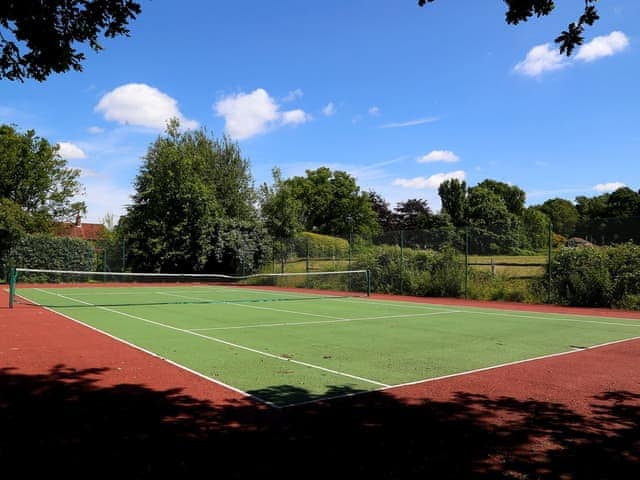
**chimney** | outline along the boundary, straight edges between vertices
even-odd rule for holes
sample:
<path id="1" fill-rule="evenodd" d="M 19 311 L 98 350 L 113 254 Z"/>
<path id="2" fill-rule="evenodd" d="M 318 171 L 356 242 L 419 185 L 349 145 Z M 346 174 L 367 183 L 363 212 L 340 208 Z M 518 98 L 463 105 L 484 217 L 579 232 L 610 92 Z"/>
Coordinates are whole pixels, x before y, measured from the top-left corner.
<path id="1" fill-rule="evenodd" d="M 81 225 L 81 218 L 80 214 L 77 214 L 75 222 L 75 226 L 78 227 L 82 226 Z"/>

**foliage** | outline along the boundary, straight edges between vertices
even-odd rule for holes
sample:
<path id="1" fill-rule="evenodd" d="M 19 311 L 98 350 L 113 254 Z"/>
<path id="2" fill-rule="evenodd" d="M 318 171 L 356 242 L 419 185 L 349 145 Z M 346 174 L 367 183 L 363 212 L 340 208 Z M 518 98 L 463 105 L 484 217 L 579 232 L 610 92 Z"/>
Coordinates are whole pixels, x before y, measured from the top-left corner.
<path id="1" fill-rule="evenodd" d="M 204 130 L 180 132 L 178 120 L 173 120 L 168 125 L 166 135 L 160 136 L 150 147 L 134 183 L 136 192 L 125 216 L 121 221 L 121 231 L 128 244 L 128 260 L 135 271 L 154 271 L 183 273 L 209 271 L 214 268 L 226 271 L 253 270 L 257 259 L 262 258 L 262 249 L 254 245 L 265 237 L 254 207 L 255 195 L 252 188 L 248 161 L 241 157 L 238 146 L 225 137 L 221 140 L 209 138 Z"/>
<path id="2" fill-rule="evenodd" d="M 78 169 L 67 168 L 66 161 L 58 155 L 58 147 L 50 144 L 47 140 L 36 136 L 33 129 L 21 134 L 12 126 L 0 124 L 0 198 L 10 199 L 29 213 L 44 212 L 55 221 L 71 221 L 78 214 L 87 210 L 83 202 L 73 202 L 73 198 L 82 192 L 82 187 L 78 180 L 80 173 Z"/>
<path id="3" fill-rule="evenodd" d="M 538 209 L 549 217 L 552 223 L 553 231 L 567 237 L 571 236 L 574 232 L 577 223 L 579 218 L 577 208 L 570 201 L 559 198 L 546 200 Z"/>
<path id="4" fill-rule="evenodd" d="M 519 216 L 523 214 L 526 197 L 525 192 L 517 186 L 508 184 L 490 179 L 485 179 L 473 188 L 483 188 L 493 192 L 503 200 L 504 204 L 509 212 L 517 216 Z"/>
<path id="5" fill-rule="evenodd" d="M 374 191 L 369 191 L 368 193 L 373 209 L 376 214 L 377 222 L 382 231 L 391 231 L 397 229 L 396 217 L 389 207 L 389 204 L 381 195 Z"/>
<path id="6" fill-rule="evenodd" d="M 0 198 L 0 277 L 4 274 L 7 266 L 2 263 L 2 259 L 6 260 L 9 249 L 21 238 L 27 234 L 48 231 L 50 227 L 50 222 L 47 216 L 40 214 L 30 215 L 16 203 L 11 200 L 4 198 Z"/>
<path id="7" fill-rule="evenodd" d="M 91 243 L 82 239 L 66 237 L 56 237 L 48 235 L 38 234 L 23 236 L 13 245 L 8 255 L 9 259 L 15 266 L 23 268 L 34 268 L 60 270 L 93 271 L 96 265 L 95 249 Z M 30 279 L 34 281 L 38 280 L 38 275 L 20 277 L 24 280 Z"/>
<path id="8" fill-rule="evenodd" d="M 477 186 L 469 189 L 467 215 L 469 226 L 469 247 L 471 252 L 480 254 L 489 253 L 513 253 L 519 248 L 519 225 L 517 216 L 509 212 L 503 198 L 487 188 Z"/>
<path id="9" fill-rule="evenodd" d="M 552 284 L 553 300 L 558 303 L 577 306 L 622 307 L 632 307 L 640 293 L 640 246 L 631 244 L 624 244 L 615 246 L 586 248 L 565 248 L 552 259 Z"/>
<path id="10" fill-rule="evenodd" d="M 372 291 L 380 293 L 389 293 L 422 296 L 440 296 L 455 297 L 461 295 L 464 277 L 464 262 L 458 253 L 450 249 L 446 249 L 441 252 L 430 250 L 404 249 L 395 246 L 373 246 L 365 251 L 361 252 L 353 268 L 371 270 Z"/>
<path id="11" fill-rule="evenodd" d="M 584 0 L 585 7 L 577 22 L 573 22 L 568 25 L 567 30 L 564 31 L 554 40 L 559 46 L 561 53 L 565 53 L 571 55 L 576 46 L 582 45 L 584 41 L 584 36 L 583 36 L 585 25 L 591 26 L 600 18 L 594 5 L 597 0 Z M 549 15 L 555 7 L 554 0 L 504 0 L 508 7 L 506 14 L 506 23 L 515 25 L 529 20 L 534 15 L 538 17 Z M 427 3 L 431 3 L 435 0 L 418 0 L 418 5 L 423 6 Z"/>
<path id="12" fill-rule="evenodd" d="M 294 196 L 292 185 L 283 181 L 281 177 L 281 172 L 278 168 L 274 168 L 272 172 L 274 181 L 273 187 L 269 187 L 267 184 L 263 184 L 260 189 L 260 198 L 261 214 L 268 232 L 272 236 L 276 238 L 292 238 L 303 229 L 303 214 L 304 210 L 302 202 Z"/>
<path id="13" fill-rule="evenodd" d="M 77 50 L 76 43 L 85 44 L 96 52 L 103 48 L 98 41 L 100 33 L 109 38 L 130 34 L 127 26 L 130 19 L 134 19 L 141 11 L 140 4 L 131 0 L 5 0 L 0 7 L 0 47 L 2 51 L 0 58 L 0 79 L 5 78 L 12 81 L 32 78 L 38 81 L 44 81 L 52 72 L 59 73 L 72 69 L 81 72 L 85 54 Z"/>
<path id="14" fill-rule="evenodd" d="M 442 211 L 449 215 L 452 223 L 457 227 L 465 225 L 467 186 L 465 181 L 461 181 L 457 179 L 449 179 L 440 184 L 438 191 L 442 205 Z"/>
<path id="15" fill-rule="evenodd" d="M 428 226 L 432 212 L 426 200 L 413 198 L 398 203 L 396 209 L 397 226 L 401 229 L 408 230 L 422 229 Z"/>
<path id="16" fill-rule="evenodd" d="M 295 199 L 302 208 L 302 219 L 305 230 L 330 235 L 336 235 L 346 237 L 352 233 L 357 234 L 376 232 L 379 228 L 369 196 L 366 192 L 361 192 L 352 176 L 342 171 L 333 171 L 326 167 L 322 167 L 315 170 L 307 170 L 305 177 L 298 176 L 287 179 L 281 182 L 278 190 L 272 193 L 271 198 L 276 200 L 281 194 L 291 200 Z M 269 224 L 278 223 L 276 219 L 266 217 L 265 221 Z M 289 210 L 295 211 L 296 207 L 290 205 Z M 267 213 L 273 210 L 267 208 Z M 286 204 L 285 200 L 280 201 Z"/>

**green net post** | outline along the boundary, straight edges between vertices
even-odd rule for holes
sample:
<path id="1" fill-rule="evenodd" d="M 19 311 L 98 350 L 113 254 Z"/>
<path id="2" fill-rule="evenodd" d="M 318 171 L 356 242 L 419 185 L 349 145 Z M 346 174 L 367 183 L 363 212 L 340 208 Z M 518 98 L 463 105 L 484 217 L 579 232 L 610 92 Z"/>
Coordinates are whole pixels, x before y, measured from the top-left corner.
<path id="1" fill-rule="evenodd" d="M 9 308 L 13 308 L 14 304 L 16 285 L 17 277 L 17 273 L 15 267 L 11 267 L 9 274 Z"/>

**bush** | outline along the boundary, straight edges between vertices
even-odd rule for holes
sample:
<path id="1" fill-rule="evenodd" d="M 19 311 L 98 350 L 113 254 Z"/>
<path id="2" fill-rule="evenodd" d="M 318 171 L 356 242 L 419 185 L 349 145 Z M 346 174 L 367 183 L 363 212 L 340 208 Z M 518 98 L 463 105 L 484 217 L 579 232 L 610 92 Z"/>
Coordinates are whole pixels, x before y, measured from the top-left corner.
<path id="1" fill-rule="evenodd" d="M 56 237 L 48 235 L 26 235 L 17 241 L 9 252 L 9 261 L 17 267 L 26 268 L 57 270 L 92 271 L 96 269 L 96 256 L 94 246 L 88 241 L 76 238 L 64 237 Z M 36 275 L 21 275 L 22 280 L 29 279 L 35 282 L 40 278 Z"/>
<path id="2" fill-rule="evenodd" d="M 354 264 L 354 268 L 361 269 L 367 269 L 371 271 L 372 291 L 380 293 L 404 294 L 419 296 L 457 296 L 461 295 L 464 278 L 464 267 L 461 256 L 453 250 L 446 249 L 440 253 L 430 250 L 401 249 L 396 246 L 374 246 L 361 253 Z"/>
<path id="3" fill-rule="evenodd" d="M 607 247 L 579 248 L 565 248 L 553 258 L 552 265 L 552 293 L 554 302 L 567 305 L 578 306 L 631 308 L 639 309 L 638 300 L 640 293 L 640 246 L 629 244 Z"/>

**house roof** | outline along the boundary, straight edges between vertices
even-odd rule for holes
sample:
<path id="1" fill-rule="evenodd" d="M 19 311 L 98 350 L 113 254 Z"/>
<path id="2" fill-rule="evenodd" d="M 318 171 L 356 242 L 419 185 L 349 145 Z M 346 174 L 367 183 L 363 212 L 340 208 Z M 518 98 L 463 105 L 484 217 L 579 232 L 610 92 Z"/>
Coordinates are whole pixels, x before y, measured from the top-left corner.
<path id="1" fill-rule="evenodd" d="M 80 225 L 72 223 L 63 223 L 56 225 L 55 230 L 56 235 L 60 236 L 78 238 L 91 241 L 96 241 L 103 238 L 106 232 L 106 229 L 103 224 L 85 223 L 80 224 Z"/>

